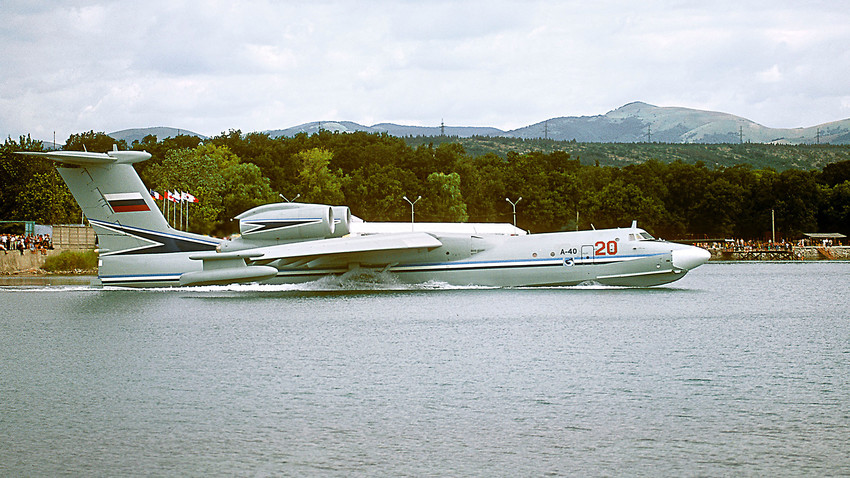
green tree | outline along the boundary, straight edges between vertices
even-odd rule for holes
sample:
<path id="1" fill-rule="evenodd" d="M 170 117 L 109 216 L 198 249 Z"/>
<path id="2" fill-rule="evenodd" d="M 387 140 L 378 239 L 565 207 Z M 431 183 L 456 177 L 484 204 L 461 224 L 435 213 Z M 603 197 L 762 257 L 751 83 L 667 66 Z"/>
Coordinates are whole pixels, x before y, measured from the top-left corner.
<path id="1" fill-rule="evenodd" d="M 635 184 L 626 184 L 619 179 L 608 184 L 594 196 L 589 197 L 582 206 L 582 210 L 587 210 L 595 227 L 602 228 L 624 227 L 628 225 L 634 220 L 638 220 L 644 228 L 654 233 L 654 225 L 660 222 L 664 214 L 663 205 L 657 199 L 646 196 Z"/>
<path id="2" fill-rule="evenodd" d="M 222 225 L 228 225 L 228 220 L 247 210 L 260 205 L 276 201 L 278 196 L 270 187 L 268 178 L 263 177 L 260 168 L 254 164 L 246 163 L 232 164 L 222 171 L 224 183 L 222 203 L 223 209 Z M 228 228 L 224 227 L 225 232 L 229 232 Z"/>
<path id="3" fill-rule="evenodd" d="M 550 183 L 550 175 L 541 153 L 532 152 L 524 155 L 509 153 L 507 157 L 506 174 L 506 196 L 515 200 L 519 197 L 523 197 L 521 209 L 522 213 L 518 212 L 517 225 L 522 228 L 538 232 L 552 231 L 554 227 L 554 212 L 555 200 Z M 511 210 L 509 205 L 502 199 L 505 204 L 507 212 Z"/>
<path id="4" fill-rule="evenodd" d="M 427 177 L 426 183 L 426 193 L 423 197 L 421 208 L 423 220 L 441 222 L 466 222 L 468 218 L 467 208 L 462 196 L 460 175 L 455 172 L 449 174 L 434 172 Z"/>
<path id="5" fill-rule="evenodd" d="M 345 180 L 341 170 L 331 171 L 329 165 L 333 155 L 330 151 L 320 148 L 314 148 L 298 153 L 296 156 L 301 165 L 299 173 L 299 183 L 301 199 L 306 202 L 340 205 L 344 200 L 342 190 Z"/>
<path id="6" fill-rule="evenodd" d="M 276 195 L 270 188 L 268 179 L 263 177 L 259 168 L 252 164 L 242 164 L 239 158 L 226 147 L 210 143 L 201 145 L 194 149 L 176 149 L 170 150 L 160 164 L 151 166 L 147 171 L 152 180 L 151 184 L 159 191 L 184 191 L 189 192 L 198 198 L 199 202 L 189 207 L 189 229 L 202 233 L 213 233 L 224 235 L 234 232 L 237 225 L 231 221 L 233 217 L 247 209 L 274 200 Z"/>
<path id="7" fill-rule="evenodd" d="M 510 220 L 510 210 L 505 201 L 506 193 L 505 161 L 500 157 L 494 154 L 488 154 L 473 158 L 465 158 L 458 166 L 461 179 L 461 188 L 463 197 L 467 203 L 470 222 L 498 222 Z"/>
<path id="8" fill-rule="evenodd" d="M 745 191 L 741 186 L 729 182 L 724 177 L 718 177 L 712 182 L 698 202 L 695 208 L 695 215 L 689 219 L 690 229 L 687 231 L 698 236 L 713 238 L 728 237 L 734 236 L 734 230 L 737 218 L 742 210 Z"/>
<path id="9" fill-rule="evenodd" d="M 831 187 L 838 185 L 850 179 L 850 160 L 847 160 L 829 164 L 824 167 L 819 177 L 821 181 Z"/>
<path id="10" fill-rule="evenodd" d="M 711 173 L 701 162 L 695 165 L 687 164 L 681 161 L 677 161 L 667 165 L 664 180 L 667 192 L 663 199 L 663 203 L 669 215 L 669 219 L 666 223 L 665 229 L 667 234 L 678 236 L 684 235 L 687 231 L 692 230 L 693 221 L 698 215 L 712 179 Z"/>
<path id="11" fill-rule="evenodd" d="M 780 173 L 774 187 L 776 226 L 783 236 L 790 238 L 799 237 L 805 232 L 812 232 L 817 230 L 817 216 L 820 203 L 820 191 L 817 186 L 815 174 L 807 171 L 787 170 Z"/>
<path id="12" fill-rule="evenodd" d="M 835 185 L 833 188 L 823 191 L 823 200 L 821 204 L 818 221 L 820 232 L 838 232 L 846 235 L 850 235 L 850 179 Z"/>
<path id="13" fill-rule="evenodd" d="M 102 132 L 97 132 L 92 131 L 71 135 L 66 142 L 63 149 L 69 151 L 105 152 L 113 149 L 113 145 L 117 145 L 119 150 L 124 150 L 129 149 L 125 140 L 116 140 Z"/>
<path id="14" fill-rule="evenodd" d="M 419 190 L 417 179 L 413 173 L 390 165 L 368 164 L 350 173 L 350 180 L 344 185 L 345 203 L 351 208 L 352 213 L 368 221 L 401 221 L 407 219 L 406 210 L 407 204 L 400 199 L 411 191 Z"/>
<path id="15" fill-rule="evenodd" d="M 51 160 L 15 154 L 19 151 L 43 151 L 43 143 L 22 136 L 18 142 L 8 138 L 0 148 L 0 218 L 7 220 L 21 220 L 34 221 L 45 224 L 56 224 L 80 221 L 80 210 L 63 181 L 59 176 Z"/>

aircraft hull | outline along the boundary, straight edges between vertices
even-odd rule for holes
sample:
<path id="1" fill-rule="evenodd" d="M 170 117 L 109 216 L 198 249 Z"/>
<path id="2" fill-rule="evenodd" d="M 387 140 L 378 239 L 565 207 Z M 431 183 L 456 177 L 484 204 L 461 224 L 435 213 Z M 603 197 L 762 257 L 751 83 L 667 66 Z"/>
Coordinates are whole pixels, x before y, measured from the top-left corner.
<path id="1" fill-rule="evenodd" d="M 461 286 L 470 285 L 501 287 L 570 286 L 593 283 L 613 286 L 644 287 L 661 285 L 681 279 L 687 271 L 673 265 L 671 252 L 638 257 L 625 257 L 616 261 L 602 262 L 599 258 L 579 259 L 570 258 L 483 260 L 467 260 L 439 263 L 427 262 L 404 264 L 386 268 L 330 268 L 314 269 L 302 267 L 280 269 L 275 277 L 256 282 L 267 284 L 289 284 L 310 282 L 329 276 L 349 276 L 366 275 L 384 272 L 403 283 L 422 283 L 433 281 Z M 133 270 L 142 272 L 130 275 L 121 273 L 109 274 L 103 269 L 99 277 L 103 285 L 127 287 L 165 287 L 181 285 L 181 276 L 201 270 L 196 261 L 178 260 L 174 257 L 164 258 L 164 262 L 172 265 L 183 264 L 183 268 L 174 267 L 169 271 L 153 270 L 155 263 L 147 256 L 147 265 L 135 261 L 131 268 L 111 266 L 111 270 Z M 150 273 L 145 273 L 144 266 L 151 267 Z M 251 281 L 249 276 L 240 282 Z"/>

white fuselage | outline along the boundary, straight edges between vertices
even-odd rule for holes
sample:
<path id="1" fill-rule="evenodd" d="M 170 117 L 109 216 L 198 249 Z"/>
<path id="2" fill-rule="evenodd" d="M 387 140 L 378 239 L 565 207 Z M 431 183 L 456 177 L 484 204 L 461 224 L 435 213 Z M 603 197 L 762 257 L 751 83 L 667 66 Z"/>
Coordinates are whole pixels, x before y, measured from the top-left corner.
<path id="1" fill-rule="evenodd" d="M 696 247 L 652 239 L 648 240 L 641 238 L 645 231 L 638 229 L 611 229 L 530 235 L 433 233 L 444 245 L 433 250 L 413 250 L 399 256 L 397 262 L 388 266 L 373 266 L 372 263 L 381 263 L 378 253 L 367 253 L 344 265 L 327 261 L 314 263 L 312 268 L 278 266 L 280 273 L 270 282 L 281 283 L 310 281 L 324 276 L 345 274 L 355 268 L 388 271 L 407 283 L 418 283 L 432 280 L 457 285 L 516 286 L 539 286 L 572 285 L 593 282 L 602 284 L 628 286 L 648 286 L 664 284 L 680 279 L 689 270 L 709 260 L 709 252 Z"/>

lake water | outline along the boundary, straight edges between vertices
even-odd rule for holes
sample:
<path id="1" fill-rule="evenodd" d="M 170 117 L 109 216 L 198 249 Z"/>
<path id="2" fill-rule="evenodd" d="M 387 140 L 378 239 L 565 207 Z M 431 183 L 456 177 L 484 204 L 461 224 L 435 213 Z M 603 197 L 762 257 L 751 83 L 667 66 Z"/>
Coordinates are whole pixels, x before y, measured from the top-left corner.
<path id="1" fill-rule="evenodd" d="M 7 278 L 0 280 L 0 476 L 250 475 L 255 476 L 628 476 L 849 475 L 850 467 L 850 263 L 814 262 L 810 263 L 708 263 L 667 287 L 644 289 L 593 287 L 498 289 L 326 281 L 298 286 L 243 286 L 161 290 L 123 290 L 89 287 L 89 278 Z"/>

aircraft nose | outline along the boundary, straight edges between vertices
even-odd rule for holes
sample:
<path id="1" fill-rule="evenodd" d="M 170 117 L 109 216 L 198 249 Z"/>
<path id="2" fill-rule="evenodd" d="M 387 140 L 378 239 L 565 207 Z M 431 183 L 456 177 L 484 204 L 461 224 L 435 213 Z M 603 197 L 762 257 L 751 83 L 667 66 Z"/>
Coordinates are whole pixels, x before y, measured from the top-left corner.
<path id="1" fill-rule="evenodd" d="M 702 248 L 696 247 L 686 247 L 688 248 L 673 250 L 672 253 L 672 260 L 674 267 L 689 270 L 703 264 L 708 261 L 711 255 L 710 252 Z"/>

